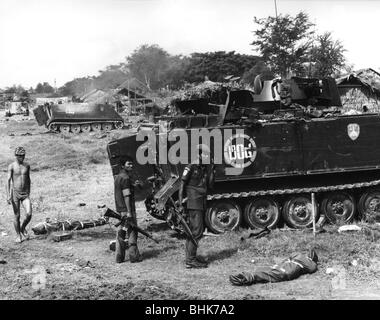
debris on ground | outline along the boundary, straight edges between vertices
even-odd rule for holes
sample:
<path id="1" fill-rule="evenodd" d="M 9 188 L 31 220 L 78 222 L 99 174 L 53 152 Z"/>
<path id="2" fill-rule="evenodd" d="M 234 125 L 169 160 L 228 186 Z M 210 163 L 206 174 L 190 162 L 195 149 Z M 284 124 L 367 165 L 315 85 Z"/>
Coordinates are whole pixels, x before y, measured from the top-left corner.
<path id="1" fill-rule="evenodd" d="M 95 266 L 91 261 L 83 259 L 76 259 L 75 262 L 77 265 L 83 268 L 87 267 L 91 268 L 95 268 Z"/>
<path id="2" fill-rule="evenodd" d="M 331 267 L 327 268 L 326 269 L 326 274 L 334 274 L 335 273 L 335 269 Z"/>
<path id="3" fill-rule="evenodd" d="M 358 261 L 357 260 L 353 260 L 351 263 L 352 266 L 357 266 L 358 265 Z"/>
<path id="4" fill-rule="evenodd" d="M 72 232 L 54 232 L 56 233 L 52 233 L 51 236 L 52 240 L 56 242 L 64 241 L 72 238 L 73 235 Z"/>
<path id="5" fill-rule="evenodd" d="M 365 226 L 363 226 L 363 231 L 367 239 L 373 242 L 374 242 L 380 239 L 380 226 L 376 225 L 371 226 L 369 225 Z"/>
<path id="6" fill-rule="evenodd" d="M 362 230 L 361 227 L 360 227 L 356 225 L 343 225 L 338 228 L 338 232 L 340 233 L 345 232 L 356 231 L 360 231 Z"/>
<path id="7" fill-rule="evenodd" d="M 203 236 L 212 236 L 217 237 L 221 235 L 219 234 L 217 234 L 209 232 L 207 228 L 206 227 L 204 233 L 203 231 Z"/>
<path id="8" fill-rule="evenodd" d="M 79 271 L 81 269 L 78 265 L 70 263 L 61 263 L 53 266 L 52 269 L 55 271 L 68 272 Z M 50 272 L 52 272 L 51 269 Z"/>

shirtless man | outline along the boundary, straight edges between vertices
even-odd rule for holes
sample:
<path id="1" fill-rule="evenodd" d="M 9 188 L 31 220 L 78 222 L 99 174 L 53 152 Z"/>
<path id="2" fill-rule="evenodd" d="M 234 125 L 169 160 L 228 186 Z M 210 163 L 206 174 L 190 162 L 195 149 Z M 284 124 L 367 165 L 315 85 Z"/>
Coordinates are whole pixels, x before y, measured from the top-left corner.
<path id="1" fill-rule="evenodd" d="M 8 204 L 12 204 L 14 213 L 14 227 L 17 234 L 15 241 L 19 243 L 23 241 L 24 237 L 27 241 L 29 237 L 26 227 L 30 221 L 32 216 L 32 210 L 30 198 L 29 199 L 31 185 L 30 176 L 30 165 L 24 162 L 25 154 L 25 149 L 22 147 L 17 147 L 15 150 L 16 161 L 10 164 L 8 168 L 8 174 L 6 186 L 7 192 L 7 200 Z M 20 211 L 21 203 L 26 211 L 26 217 L 20 227 Z M 10 186 L 12 181 L 12 187 Z"/>

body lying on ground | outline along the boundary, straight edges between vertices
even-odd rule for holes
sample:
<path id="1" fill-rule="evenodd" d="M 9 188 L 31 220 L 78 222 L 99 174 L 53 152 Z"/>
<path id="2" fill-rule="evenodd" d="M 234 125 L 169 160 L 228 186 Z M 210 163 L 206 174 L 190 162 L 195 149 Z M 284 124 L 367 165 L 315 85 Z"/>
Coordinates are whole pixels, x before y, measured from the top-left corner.
<path id="1" fill-rule="evenodd" d="M 232 284 L 239 286 L 250 285 L 258 283 L 265 283 L 269 282 L 273 283 L 278 282 L 293 280 L 304 274 L 311 274 L 317 271 L 317 267 L 318 257 L 314 250 L 310 250 L 308 254 L 297 253 L 293 254 L 287 259 L 278 265 L 275 265 L 271 267 L 265 267 L 257 268 L 254 273 L 244 272 L 234 275 L 230 275 L 229 279 Z"/>

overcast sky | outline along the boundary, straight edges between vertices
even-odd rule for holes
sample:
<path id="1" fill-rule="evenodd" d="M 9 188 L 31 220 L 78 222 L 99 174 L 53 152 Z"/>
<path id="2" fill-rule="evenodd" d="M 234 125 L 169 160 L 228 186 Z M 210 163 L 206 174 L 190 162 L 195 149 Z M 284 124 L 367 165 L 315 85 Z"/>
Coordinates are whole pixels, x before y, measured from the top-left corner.
<path id="1" fill-rule="evenodd" d="M 251 44 L 256 26 L 253 21 L 254 16 L 261 18 L 275 14 L 274 0 L 26 0 L 0 0 L 0 88 L 19 84 L 29 87 L 45 81 L 53 85 L 55 80 L 58 87 L 77 77 L 97 75 L 99 70 L 104 69 L 107 65 L 120 63 L 141 44 L 157 44 L 172 54 L 188 54 L 194 52 L 216 51 L 221 50 L 255 55 Z M 346 55 L 348 62 L 353 63 L 357 69 L 369 67 L 380 69 L 378 37 L 380 10 L 380 1 L 338 0 L 277 0 L 277 13 L 294 15 L 302 10 L 308 13 L 312 22 L 316 23 L 316 33 L 332 31 L 334 39 L 339 39 L 347 50 Z"/>

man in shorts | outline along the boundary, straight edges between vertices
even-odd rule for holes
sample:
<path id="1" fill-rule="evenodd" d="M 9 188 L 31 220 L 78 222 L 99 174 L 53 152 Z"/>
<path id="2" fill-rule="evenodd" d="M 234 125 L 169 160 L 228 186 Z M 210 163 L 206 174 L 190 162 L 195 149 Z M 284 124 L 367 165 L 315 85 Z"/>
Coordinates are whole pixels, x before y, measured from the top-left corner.
<path id="1" fill-rule="evenodd" d="M 8 166 L 8 173 L 6 186 L 7 194 L 7 202 L 12 205 L 14 213 L 14 227 L 17 235 L 15 241 L 19 243 L 25 239 L 28 240 L 29 236 L 26 227 L 30 221 L 32 216 L 32 208 L 30 198 L 31 183 L 30 176 L 30 165 L 24 162 L 25 154 L 25 150 L 22 146 L 15 149 L 15 154 L 16 160 Z M 26 212 L 26 217 L 20 226 L 20 210 L 22 204 Z"/>

